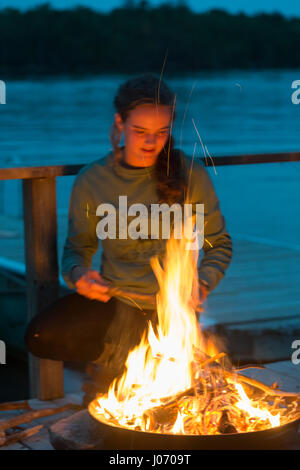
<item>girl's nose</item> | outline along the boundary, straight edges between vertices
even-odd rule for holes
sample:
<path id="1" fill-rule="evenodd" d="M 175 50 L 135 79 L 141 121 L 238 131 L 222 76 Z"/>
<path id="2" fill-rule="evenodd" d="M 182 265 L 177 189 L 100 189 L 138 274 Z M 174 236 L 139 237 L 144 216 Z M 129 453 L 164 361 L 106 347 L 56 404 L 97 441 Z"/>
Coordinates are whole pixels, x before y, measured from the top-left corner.
<path id="1" fill-rule="evenodd" d="M 155 143 L 156 136 L 152 134 L 146 134 L 145 139 L 145 144 L 150 145 L 154 145 Z"/>

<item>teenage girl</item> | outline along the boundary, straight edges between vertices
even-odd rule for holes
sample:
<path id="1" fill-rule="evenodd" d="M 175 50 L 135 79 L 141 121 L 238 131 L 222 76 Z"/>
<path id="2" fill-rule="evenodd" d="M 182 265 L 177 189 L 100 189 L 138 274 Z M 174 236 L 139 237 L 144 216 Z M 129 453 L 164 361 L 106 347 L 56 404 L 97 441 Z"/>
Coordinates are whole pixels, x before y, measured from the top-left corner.
<path id="1" fill-rule="evenodd" d="M 199 296 L 202 303 L 223 277 L 231 259 L 232 246 L 212 183 L 206 170 L 200 162 L 193 162 L 175 147 L 171 131 L 175 113 L 175 95 L 164 82 L 151 75 L 145 75 L 127 81 L 121 85 L 114 99 L 115 112 L 111 135 L 112 150 L 106 157 L 86 165 L 79 173 L 74 183 L 70 201 L 68 234 L 64 248 L 62 263 L 62 273 L 67 284 L 77 292 L 63 298 L 33 319 L 27 329 L 26 340 L 29 350 L 38 357 L 65 361 L 95 361 L 102 365 L 105 386 L 115 376 L 122 373 L 129 350 L 138 344 L 149 319 L 155 324 L 157 318 L 155 308 L 148 300 L 156 296 L 158 284 L 150 264 L 151 257 L 156 256 L 163 259 L 166 240 L 149 238 L 145 233 L 139 239 L 125 238 L 102 239 L 102 259 L 99 271 L 91 269 L 92 258 L 98 248 L 97 225 L 100 217 L 95 214 L 100 204 L 112 204 L 116 209 L 116 221 L 119 221 L 119 196 L 126 196 L 128 207 L 136 203 L 143 203 L 150 210 L 152 203 L 183 204 L 188 191 L 190 203 L 204 203 L 204 235 L 203 256 L 199 268 Z M 123 294 L 112 297 L 112 286 L 118 288 Z M 135 301 L 129 294 L 136 293 Z M 119 145 L 123 135 L 124 145 Z"/>

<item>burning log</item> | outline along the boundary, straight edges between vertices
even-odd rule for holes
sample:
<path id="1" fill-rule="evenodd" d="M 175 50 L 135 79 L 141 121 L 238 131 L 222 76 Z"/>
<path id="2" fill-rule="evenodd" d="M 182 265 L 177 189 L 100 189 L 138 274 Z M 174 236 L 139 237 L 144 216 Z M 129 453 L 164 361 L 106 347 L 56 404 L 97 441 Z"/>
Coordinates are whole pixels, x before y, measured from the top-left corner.
<path id="1" fill-rule="evenodd" d="M 223 410 L 219 425 L 219 432 L 222 434 L 230 434 L 237 433 L 237 431 L 235 427 L 231 424 L 229 419 L 228 416 L 228 412 L 225 410 Z"/>
<path id="2" fill-rule="evenodd" d="M 178 408 L 172 404 L 166 407 L 158 407 L 152 408 L 148 410 L 144 413 L 142 417 L 143 425 L 143 429 L 152 431 L 157 430 L 166 426 L 173 427 L 176 421 L 178 413 Z"/>

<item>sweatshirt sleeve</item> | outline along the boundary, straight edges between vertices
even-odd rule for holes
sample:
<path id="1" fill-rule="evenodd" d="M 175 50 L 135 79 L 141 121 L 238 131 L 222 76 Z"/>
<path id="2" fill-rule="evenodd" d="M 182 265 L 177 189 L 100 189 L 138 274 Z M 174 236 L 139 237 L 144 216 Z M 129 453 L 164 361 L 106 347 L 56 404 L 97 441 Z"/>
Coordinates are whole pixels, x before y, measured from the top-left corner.
<path id="1" fill-rule="evenodd" d="M 226 229 L 225 220 L 221 212 L 219 201 L 214 188 L 210 177 L 206 169 L 200 166 L 200 175 L 197 171 L 197 181 L 194 183 L 197 185 L 200 203 L 204 203 L 204 238 L 203 247 L 204 255 L 198 268 L 199 280 L 203 280 L 207 284 L 210 291 L 214 289 L 225 275 L 225 272 L 231 262 L 232 254 L 232 243 L 231 238 Z"/>
<path id="2" fill-rule="evenodd" d="M 73 267 L 77 265 L 91 268 L 92 259 L 98 248 L 98 238 L 96 232 L 97 221 L 95 204 L 92 196 L 92 192 L 84 175 L 79 174 L 74 183 L 71 194 L 69 206 L 68 221 L 68 232 L 63 251 L 62 262 L 62 275 L 65 281 L 70 288 L 74 290 L 75 286 L 70 278 L 70 272 Z"/>

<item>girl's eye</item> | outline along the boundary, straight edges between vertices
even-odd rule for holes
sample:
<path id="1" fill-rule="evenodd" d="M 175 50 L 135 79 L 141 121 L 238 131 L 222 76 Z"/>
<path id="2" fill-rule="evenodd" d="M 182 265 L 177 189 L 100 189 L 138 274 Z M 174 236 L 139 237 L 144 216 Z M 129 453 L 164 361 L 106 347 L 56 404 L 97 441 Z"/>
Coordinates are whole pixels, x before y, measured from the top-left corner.
<path id="1" fill-rule="evenodd" d="M 157 133 L 159 134 L 156 135 L 160 136 L 163 136 L 167 134 L 168 132 L 168 130 L 164 130 Z"/>
<path id="2" fill-rule="evenodd" d="M 164 131 L 160 131 L 156 134 L 159 136 L 163 136 L 167 134 L 168 132 L 168 130 L 162 130 Z M 142 130 L 135 130 L 135 132 L 139 135 L 143 135 L 144 133 L 144 131 Z"/>

